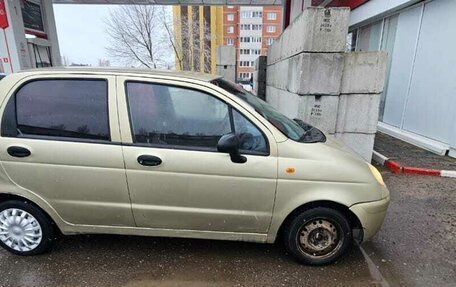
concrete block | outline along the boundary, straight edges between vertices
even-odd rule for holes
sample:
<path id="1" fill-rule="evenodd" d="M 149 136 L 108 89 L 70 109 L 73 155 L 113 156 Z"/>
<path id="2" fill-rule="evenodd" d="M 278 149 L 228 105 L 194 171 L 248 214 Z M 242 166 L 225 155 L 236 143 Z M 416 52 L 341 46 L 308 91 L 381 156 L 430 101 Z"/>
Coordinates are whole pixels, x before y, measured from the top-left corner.
<path id="1" fill-rule="evenodd" d="M 265 83 L 266 75 L 266 71 L 264 70 L 257 70 L 253 72 L 253 93 L 257 96 L 262 99 L 265 99 L 266 89 L 266 81 Z"/>
<path id="2" fill-rule="evenodd" d="M 344 54 L 340 53 L 302 53 L 287 60 L 278 62 L 275 65 L 287 62 L 288 71 L 286 75 L 278 78 L 285 83 L 277 83 L 276 86 L 283 88 L 285 87 L 288 91 L 304 95 L 336 95 L 340 94 L 342 74 L 343 74 L 344 60 Z M 282 69 L 276 73 L 283 73 Z"/>
<path id="3" fill-rule="evenodd" d="M 299 16 L 285 29 L 280 38 L 273 43 L 269 49 L 268 56 L 268 65 L 302 52 L 343 52 L 346 48 L 346 36 L 348 32 L 349 18 L 349 8 L 331 8 L 309 7 Z"/>
<path id="4" fill-rule="evenodd" d="M 301 97 L 299 95 L 291 93 L 287 91 L 275 88 L 276 87 L 267 86 L 266 91 L 266 98 L 267 102 L 291 119 L 298 117 L 299 105 L 300 99 Z"/>
<path id="5" fill-rule="evenodd" d="M 383 51 L 378 52 L 361 52 L 347 53 L 345 57 L 344 72 L 341 91 L 343 93 L 382 93 L 384 88 L 386 73 L 387 57 L 387 53 Z"/>
<path id="6" fill-rule="evenodd" d="M 278 108 L 278 103 L 279 99 L 278 94 L 278 89 L 271 86 L 266 86 L 266 101 L 271 105 L 276 108 Z"/>
<path id="7" fill-rule="evenodd" d="M 288 80 L 288 62 L 286 59 L 285 61 L 281 61 L 274 64 L 275 65 L 268 66 L 267 71 L 266 82 L 267 80 L 267 85 L 284 90 L 288 89 L 287 88 Z"/>
<path id="8" fill-rule="evenodd" d="M 351 149 L 360 156 L 368 162 L 371 162 L 374 144 L 375 134 L 353 133 L 335 133 L 335 137 L 339 139 L 347 145 Z"/>
<path id="9" fill-rule="evenodd" d="M 225 79 L 230 81 L 235 82 L 236 78 L 236 66 L 234 65 L 216 65 L 216 71 L 217 75 L 223 76 Z"/>
<path id="10" fill-rule="evenodd" d="M 313 96 L 300 96 L 300 100 L 295 104 L 299 104 L 298 118 L 326 132 L 331 133 L 335 133 L 336 129 L 337 117 L 337 113 L 339 102 L 339 97 L 335 96 Z"/>
<path id="11" fill-rule="evenodd" d="M 340 96 L 337 119 L 336 132 L 375 133 L 376 133 L 378 120 L 379 108 L 381 94 L 344 94 Z"/>
<path id="12" fill-rule="evenodd" d="M 219 65 L 236 65 L 236 50 L 234 46 L 217 46 L 216 49 L 216 64 Z"/>
<path id="13" fill-rule="evenodd" d="M 264 55 L 260 56 L 255 60 L 255 70 L 266 70 L 267 64 L 267 56 L 262 56 Z"/>

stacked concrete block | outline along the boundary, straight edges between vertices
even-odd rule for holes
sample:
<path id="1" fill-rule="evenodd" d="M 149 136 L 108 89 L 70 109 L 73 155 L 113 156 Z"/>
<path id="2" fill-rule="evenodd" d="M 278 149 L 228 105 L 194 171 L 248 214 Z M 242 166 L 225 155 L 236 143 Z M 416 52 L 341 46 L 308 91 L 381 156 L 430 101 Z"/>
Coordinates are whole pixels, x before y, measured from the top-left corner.
<path id="1" fill-rule="evenodd" d="M 288 70 L 284 77 L 286 78 L 285 87 L 288 91 L 302 95 L 338 95 L 340 92 L 342 75 L 344 67 L 344 58 L 343 54 L 337 53 L 302 53 L 277 63 L 287 62 L 286 67 L 287 65 Z"/>
<path id="2" fill-rule="evenodd" d="M 266 75 L 267 65 L 267 57 L 265 56 L 259 56 L 255 62 L 255 70 L 253 74 L 253 91 L 255 95 L 262 99 L 265 99 L 266 91 L 266 79 L 267 73 Z"/>
<path id="3" fill-rule="evenodd" d="M 226 79 L 235 82 L 236 78 L 236 51 L 235 47 L 231 46 L 217 46 L 216 51 L 216 73 L 224 77 Z"/>
<path id="4" fill-rule="evenodd" d="M 300 53 L 305 52 L 340 52 L 345 50 L 346 44 L 346 37 L 348 30 L 350 8 L 333 8 L 329 9 L 313 7 L 304 10 L 302 14 L 295 19 L 283 32 L 276 44 L 272 45 L 268 51 L 268 64 L 272 64 Z"/>
<path id="5" fill-rule="evenodd" d="M 267 61 L 267 77 L 266 100 L 286 115 L 292 118 L 299 118 L 308 123 L 316 126 L 346 143 L 350 147 L 365 159 L 370 162 L 376 129 L 380 96 L 383 90 L 386 67 L 386 54 L 382 52 L 352 53 L 345 53 L 345 46 L 348 27 L 349 10 L 344 8 L 308 8 L 286 29 L 282 35 L 269 49 Z"/>
<path id="6" fill-rule="evenodd" d="M 303 99 L 299 95 L 280 89 L 271 86 L 267 86 L 266 92 L 267 96 L 267 101 L 272 105 L 277 108 L 281 111 L 288 117 L 293 119 L 299 117 L 299 109 L 301 105 L 298 103 Z"/>
<path id="7" fill-rule="evenodd" d="M 387 55 L 386 52 L 357 52 L 353 53 L 345 53 L 345 65 L 342 81 L 341 94 L 367 94 L 374 93 L 379 94 L 383 92 L 386 74 Z"/>

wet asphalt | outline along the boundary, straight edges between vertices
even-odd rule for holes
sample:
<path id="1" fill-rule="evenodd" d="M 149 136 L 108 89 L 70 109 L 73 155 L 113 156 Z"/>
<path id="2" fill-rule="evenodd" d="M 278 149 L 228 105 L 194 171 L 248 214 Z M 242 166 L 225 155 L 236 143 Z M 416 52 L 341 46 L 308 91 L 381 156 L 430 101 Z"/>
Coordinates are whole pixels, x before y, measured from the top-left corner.
<path id="1" fill-rule="evenodd" d="M 408 175 L 398 175 L 382 170 L 386 182 L 391 192 L 391 204 L 384 224 L 380 232 L 370 241 L 362 245 L 361 249 L 357 246 L 352 246 L 347 255 L 330 266 L 314 267 L 299 265 L 286 255 L 281 244 L 270 245 L 236 242 L 201 240 L 99 235 L 66 237 L 58 243 L 51 253 L 33 257 L 19 257 L 0 250 L 0 286 L 196 286 L 456 286 L 456 179 Z"/>

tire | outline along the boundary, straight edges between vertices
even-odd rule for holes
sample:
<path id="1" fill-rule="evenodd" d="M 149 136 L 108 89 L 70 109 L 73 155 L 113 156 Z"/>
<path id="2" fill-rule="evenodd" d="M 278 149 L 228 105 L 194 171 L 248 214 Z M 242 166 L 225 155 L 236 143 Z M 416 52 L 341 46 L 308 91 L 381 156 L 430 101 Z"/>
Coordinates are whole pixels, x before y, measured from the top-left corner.
<path id="1" fill-rule="evenodd" d="M 285 227 L 284 234 L 284 243 L 287 250 L 298 262 L 308 265 L 325 265 L 333 262 L 346 252 L 351 243 L 352 235 L 350 224 L 344 215 L 338 211 L 330 208 L 318 207 L 304 211 L 293 218 L 289 224 Z"/>
<path id="2" fill-rule="evenodd" d="M 52 221 L 48 217 L 43 211 L 26 201 L 12 200 L 0 203 L 0 245 L 5 249 L 13 254 L 25 256 L 41 254 L 47 251 L 52 247 L 55 240 L 55 232 Z"/>

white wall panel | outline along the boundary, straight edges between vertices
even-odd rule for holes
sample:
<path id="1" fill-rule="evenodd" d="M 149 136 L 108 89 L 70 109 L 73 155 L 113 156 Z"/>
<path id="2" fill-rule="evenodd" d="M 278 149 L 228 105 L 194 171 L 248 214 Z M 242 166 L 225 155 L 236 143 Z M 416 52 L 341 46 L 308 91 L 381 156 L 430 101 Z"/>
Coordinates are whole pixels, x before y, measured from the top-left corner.
<path id="1" fill-rule="evenodd" d="M 406 108 L 403 128 L 410 131 L 448 143 L 453 142 L 453 146 L 456 146 L 456 50 L 456 16 L 456 0 L 439 0 L 426 3 L 424 11 L 413 76 L 411 82 L 409 99 Z"/>
<path id="2" fill-rule="evenodd" d="M 393 54 L 388 56 L 392 57 L 389 81 L 386 92 L 386 96 L 385 107 L 383 117 L 383 122 L 397 127 L 401 127 L 401 120 L 408 92 L 417 39 L 418 35 L 420 16 L 423 8 L 419 6 L 403 12 L 398 16 L 398 21 Z"/>

